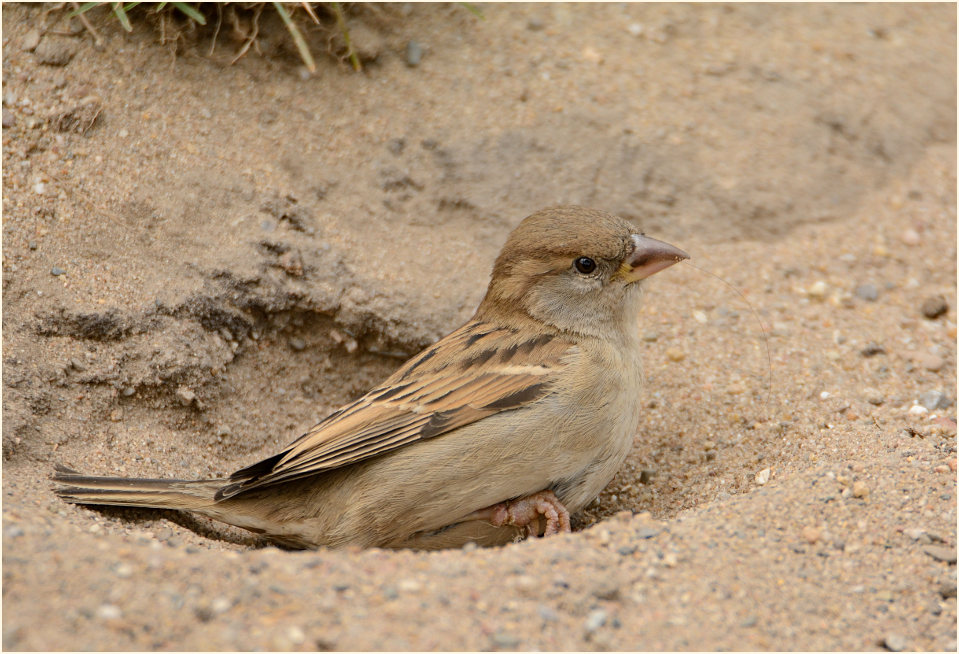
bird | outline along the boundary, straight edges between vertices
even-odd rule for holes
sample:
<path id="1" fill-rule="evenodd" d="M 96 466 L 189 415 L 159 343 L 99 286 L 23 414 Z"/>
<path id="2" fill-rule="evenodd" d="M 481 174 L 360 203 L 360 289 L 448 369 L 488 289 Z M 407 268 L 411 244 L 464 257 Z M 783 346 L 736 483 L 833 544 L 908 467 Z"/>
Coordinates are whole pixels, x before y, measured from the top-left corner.
<path id="1" fill-rule="evenodd" d="M 472 319 L 407 361 L 380 385 L 325 418 L 281 451 L 218 480 L 178 480 L 87 476 L 60 464 L 53 475 L 59 497 L 76 504 L 147 507 L 191 512 L 251 531 L 282 547 L 310 549 L 348 547 L 440 549 L 467 545 L 498 546 L 533 536 L 548 536 L 571 531 L 570 516 L 587 506 L 609 483 L 627 456 L 640 421 L 642 377 L 639 307 L 642 280 L 690 256 L 683 250 L 645 235 L 625 219 L 598 209 L 559 205 L 535 212 L 516 225 L 495 261 L 487 290 Z"/>

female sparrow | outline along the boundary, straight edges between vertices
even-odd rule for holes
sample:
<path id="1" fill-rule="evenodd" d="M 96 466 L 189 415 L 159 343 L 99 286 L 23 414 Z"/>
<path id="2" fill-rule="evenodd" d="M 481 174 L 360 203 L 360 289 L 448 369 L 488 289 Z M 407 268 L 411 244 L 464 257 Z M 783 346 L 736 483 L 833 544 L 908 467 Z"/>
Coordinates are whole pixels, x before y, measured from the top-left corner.
<path id="1" fill-rule="evenodd" d="M 611 480 L 630 448 L 639 419 L 641 374 L 638 316 L 641 280 L 689 256 L 680 249 L 643 235 L 625 220 L 601 211 L 571 206 L 545 209 L 528 217 L 511 233 L 495 263 L 487 293 L 470 321 L 413 358 L 368 394 L 334 412 L 279 453 L 233 473 L 228 479 L 189 481 L 84 476 L 61 466 L 57 467 L 58 496 L 75 503 L 189 510 L 266 536 L 273 541 L 292 547 L 359 546 L 438 548 L 460 546 L 470 541 L 485 545 L 505 543 L 525 535 L 570 531 L 569 515 L 585 507 Z"/>

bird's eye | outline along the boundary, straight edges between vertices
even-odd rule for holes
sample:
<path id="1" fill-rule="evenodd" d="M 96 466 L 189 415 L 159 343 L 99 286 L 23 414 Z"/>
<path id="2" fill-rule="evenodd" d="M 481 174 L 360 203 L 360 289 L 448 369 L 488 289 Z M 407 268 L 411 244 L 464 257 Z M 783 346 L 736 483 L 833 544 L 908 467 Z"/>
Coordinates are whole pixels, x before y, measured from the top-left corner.
<path id="1" fill-rule="evenodd" d="M 574 266 L 579 273 L 584 274 L 591 274 L 596 268 L 596 263 L 593 259 L 586 257 L 579 257 L 574 262 Z"/>

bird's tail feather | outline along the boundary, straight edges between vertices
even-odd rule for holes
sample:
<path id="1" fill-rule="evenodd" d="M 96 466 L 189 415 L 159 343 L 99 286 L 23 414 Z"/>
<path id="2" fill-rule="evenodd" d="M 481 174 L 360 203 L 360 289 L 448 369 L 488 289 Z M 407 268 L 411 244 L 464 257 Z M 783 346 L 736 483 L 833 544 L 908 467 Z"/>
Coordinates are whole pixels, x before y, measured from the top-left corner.
<path id="1" fill-rule="evenodd" d="M 79 504 L 124 506 L 187 510 L 200 510 L 215 504 L 214 495 L 227 481 L 223 480 L 204 480 L 198 481 L 151 479 L 87 476 L 58 464 L 53 480 L 64 485 L 54 490 L 58 496 L 67 501 Z"/>

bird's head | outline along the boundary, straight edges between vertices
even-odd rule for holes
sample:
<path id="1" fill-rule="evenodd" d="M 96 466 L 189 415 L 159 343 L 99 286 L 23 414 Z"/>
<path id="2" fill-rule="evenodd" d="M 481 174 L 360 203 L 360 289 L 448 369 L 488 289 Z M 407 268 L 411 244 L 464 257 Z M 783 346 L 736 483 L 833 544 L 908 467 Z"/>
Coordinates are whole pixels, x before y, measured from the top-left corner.
<path id="1" fill-rule="evenodd" d="M 523 316 L 565 331 L 587 335 L 606 335 L 611 328 L 623 327 L 636 320 L 639 281 L 688 257 L 685 252 L 669 244 L 647 237 L 622 218 L 597 210 L 574 206 L 564 206 L 544 209 L 524 219 L 511 233 L 495 263 L 487 293 L 477 312 L 477 318 Z"/>

